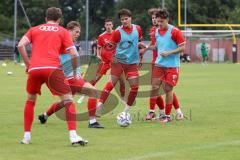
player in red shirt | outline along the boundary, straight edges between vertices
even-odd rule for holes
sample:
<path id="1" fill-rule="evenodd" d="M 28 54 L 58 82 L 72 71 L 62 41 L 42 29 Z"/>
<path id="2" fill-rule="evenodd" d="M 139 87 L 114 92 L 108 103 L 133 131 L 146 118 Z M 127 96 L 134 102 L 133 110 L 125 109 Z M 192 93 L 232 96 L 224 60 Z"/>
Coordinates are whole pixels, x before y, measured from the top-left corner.
<path id="1" fill-rule="evenodd" d="M 76 70 L 77 64 L 77 53 L 70 35 L 68 31 L 59 25 L 62 15 L 61 9 L 55 7 L 47 8 L 46 15 L 46 23 L 29 29 L 27 33 L 23 36 L 18 45 L 19 52 L 22 56 L 27 69 L 28 76 L 27 85 L 27 89 L 28 97 L 25 105 L 24 114 L 24 137 L 21 143 L 24 144 L 29 144 L 31 138 L 30 134 L 34 117 L 34 108 L 37 98 L 37 94 L 41 95 L 41 87 L 43 83 L 45 83 L 53 95 L 58 95 L 61 100 L 57 105 L 61 108 L 66 107 L 66 110 L 70 111 L 75 104 L 74 104 L 71 91 L 67 82 L 64 81 L 64 76 L 63 71 L 59 68 L 60 64 L 59 55 L 62 48 L 72 54 L 72 63 L 74 71 L 73 75 L 77 78 Z M 73 128 L 69 128 L 70 140 L 71 144 L 77 144 L 84 145 L 88 142 L 76 134 L 76 126 L 73 126 Z M 27 55 L 26 46 L 31 43 L 32 45 L 32 50 L 30 60 Z M 66 120 L 75 120 L 74 117 L 70 116 L 70 112 L 66 116 Z"/>
<path id="2" fill-rule="evenodd" d="M 163 99 L 161 95 L 160 94 L 157 98 L 155 97 L 150 97 L 150 104 L 149 106 L 150 110 L 146 117 L 146 120 L 152 120 L 155 116 L 155 104 L 157 104 L 160 110 L 159 118 L 165 116 L 165 112 L 164 103 Z M 159 22 L 158 24 L 156 17 L 156 13 L 160 10 L 157 8 L 152 8 L 148 10 L 148 14 L 150 15 L 152 19 L 152 23 L 153 25 L 150 30 L 150 37 L 151 41 L 150 45 L 155 45 L 156 43 L 155 35 L 155 31 L 159 26 Z M 182 112 L 181 111 L 179 104 L 178 99 L 175 92 L 173 92 L 173 105 L 177 113 L 176 118 L 178 120 L 182 120 L 184 117 Z M 152 71 L 155 64 L 155 61 L 157 57 L 157 50 L 153 50 L 152 55 L 153 53 L 152 62 Z"/>
<path id="3" fill-rule="evenodd" d="M 164 105 L 164 101 L 161 95 L 160 95 L 156 97 L 150 97 L 149 104 L 149 106 L 150 110 L 145 119 L 147 120 L 151 120 L 156 117 L 155 112 L 155 105 L 157 104 L 160 110 L 160 114 L 159 117 L 165 115 Z M 150 45 L 155 45 L 156 41 L 155 40 L 155 36 L 154 34 L 157 27 L 158 29 L 158 23 L 156 19 L 156 14 L 159 9 L 155 8 L 152 8 L 148 10 L 148 14 L 150 15 L 152 19 L 152 23 L 153 25 L 150 30 L 150 38 L 151 42 Z M 154 63 L 157 57 L 157 52 L 158 51 L 154 50 L 152 52 L 152 68 L 153 70 Z M 152 78 L 151 79 L 152 81 Z"/>
<path id="4" fill-rule="evenodd" d="M 111 39 L 113 35 L 113 20 L 108 18 L 105 20 L 105 24 L 104 26 L 106 30 L 105 32 L 101 34 L 98 38 L 98 42 L 97 55 L 101 61 L 101 62 L 98 66 L 96 74 L 96 77 L 92 80 L 89 82 L 93 85 L 94 85 L 100 80 L 102 76 L 106 74 L 106 73 L 110 68 L 111 62 L 113 57 L 115 53 L 115 48 L 108 45 L 107 45 Z M 124 99 L 125 93 L 125 89 L 124 76 L 122 75 L 119 80 L 120 88 L 120 95 L 122 100 Z"/>
<path id="5" fill-rule="evenodd" d="M 127 9 L 123 9 L 119 11 L 118 16 L 123 26 L 119 26 L 114 32 L 109 44 L 107 44 L 111 46 L 116 47 L 116 52 L 113 58 L 112 58 L 110 78 L 102 91 L 98 105 L 98 109 L 102 108 L 109 94 L 114 87 L 117 82 L 122 74 L 123 72 L 130 85 L 130 91 L 124 111 L 126 113 L 128 113 L 137 95 L 139 82 L 138 66 L 139 60 L 139 53 L 138 48 L 139 42 L 142 38 L 142 32 L 140 26 L 131 23 L 132 16 L 131 12 Z"/>
<path id="6" fill-rule="evenodd" d="M 81 77 L 80 60 L 81 59 L 78 59 L 78 63 L 77 72 L 79 77 L 76 80 L 72 75 L 72 73 L 71 64 L 68 63 L 72 60 L 70 54 L 66 53 L 66 51 L 62 51 L 61 53 L 65 53 L 66 54 L 61 54 L 60 58 L 63 71 L 65 76 L 69 83 L 73 96 L 77 93 L 81 93 L 85 94 L 89 96 L 88 103 L 89 124 L 88 127 L 91 128 L 105 128 L 97 122 L 96 117 L 96 105 L 97 101 L 96 96 L 97 98 L 97 92 L 96 88 L 89 83 L 84 81 L 85 80 Z M 74 42 L 75 42 L 80 35 L 80 25 L 77 21 L 72 21 L 67 24 L 67 29 L 71 35 Z M 39 121 L 40 120 L 41 124 L 45 124 L 47 120 L 51 115 L 59 110 L 57 103 L 54 103 L 45 113 L 38 116 Z M 67 122 L 70 127 L 72 126 L 76 126 L 76 121 L 67 121 Z M 76 114 L 76 109 L 72 107 L 71 113 L 72 111 L 72 114 Z"/>
<path id="7" fill-rule="evenodd" d="M 163 88 L 166 94 L 166 103 L 165 112 L 166 116 L 161 118 L 160 116 L 160 122 L 170 122 L 171 120 L 170 116 L 172 105 L 176 107 L 177 116 L 177 120 L 181 120 L 185 118 L 184 117 L 179 106 L 177 98 L 175 94 L 173 94 L 173 88 L 177 83 L 179 73 L 178 70 L 180 63 L 179 53 L 183 51 L 185 47 L 185 40 L 183 36 L 181 31 L 177 28 L 169 24 L 168 23 L 169 19 L 169 15 L 168 11 L 164 9 L 160 9 L 156 14 L 157 19 L 160 27 L 156 29 L 154 33 L 156 42 L 156 44 L 146 48 L 154 50 L 158 49 L 159 54 L 155 62 L 153 70 L 152 77 L 152 90 L 151 97 L 157 97 L 160 86 L 163 84 Z"/>

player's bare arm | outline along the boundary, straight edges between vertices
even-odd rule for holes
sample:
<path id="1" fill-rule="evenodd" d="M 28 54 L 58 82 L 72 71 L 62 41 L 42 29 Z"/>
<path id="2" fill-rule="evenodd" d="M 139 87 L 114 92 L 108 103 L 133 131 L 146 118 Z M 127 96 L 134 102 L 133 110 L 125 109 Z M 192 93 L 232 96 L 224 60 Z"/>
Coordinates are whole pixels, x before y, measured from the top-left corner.
<path id="1" fill-rule="evenodd" d="M 25 65 L 28 70 L 29 64 L 29 60 L 26 48 L 27 45 L 30 44 L 30 43 L 27 37 L 23 36 L 18 45 L 18 48 L 19 52 L 21 55 L 25 64 Z"/>

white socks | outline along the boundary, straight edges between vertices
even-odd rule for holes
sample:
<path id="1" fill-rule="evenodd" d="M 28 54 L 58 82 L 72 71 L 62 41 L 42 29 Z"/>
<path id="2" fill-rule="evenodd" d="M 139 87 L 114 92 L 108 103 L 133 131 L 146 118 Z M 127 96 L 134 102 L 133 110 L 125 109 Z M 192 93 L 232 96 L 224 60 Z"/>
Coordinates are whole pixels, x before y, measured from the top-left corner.
<path id="1" fill-rule="evenodd" d="M 182 112 L 180 108 L 179 107 L 176 111 L 177 114 L 182 114 Z"/>
<path id="2" fill-rule="evenodd" d="M 124 111 L 124 112 L 128 113 L 130 109 L 131 106 L 130 106 L 126 104 Z"/>
<path id="3" fill-rule="evenodd" d="M 160 115 L 165 115 L 165 109 L 163 109 L 161 110 L 160 108 Z"/>
<path id="4" fill-rule="evenodd" d="M 69 130 L 69 134 L 70 138 L 72 137 L 76 137 L 77 135 L 76 130 Z"/>
<path id="5" fill-rule="evenodd" d="M 24 139 L 26 140 L 30 140 L 31 138 L 31 132 L 27 131 L 28 132 L 24 132 Z"/>
<path id="6" fill-rule="evenodd" d="M 96 122 L 97 122 L 96 119 L 96 117 L 90 117 L 89 123 L 92 124 Z"/>

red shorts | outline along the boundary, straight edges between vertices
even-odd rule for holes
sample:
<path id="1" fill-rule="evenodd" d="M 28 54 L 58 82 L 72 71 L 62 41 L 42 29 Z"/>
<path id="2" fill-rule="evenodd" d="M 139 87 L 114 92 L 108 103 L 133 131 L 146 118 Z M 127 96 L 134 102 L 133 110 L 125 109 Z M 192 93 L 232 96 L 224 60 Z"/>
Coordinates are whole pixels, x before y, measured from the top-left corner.
<path id="1" fill-rule="evenodd" d="M 179 75 L 179 68 L 169 68 L 154 66 L 153 69 L 152 78 L 159 78 L 160 80 L 165 82 L 172 86 L 176 86 L 178 81 Z"/>
<path id="2" fill-rule="evenodd" d="M 85 82 L 82 78 L 80 78 L 76 80 L 75 78 L 70 78 L 72 79 L 68 79 L 69 84 L 73 95 L 77 94 L 75 93 L 80 93 L 83 86 L 84 86 Z"/>
<path id="3" fill-rule="evenodd" d="M 98 65 L 97 72 L 96 74 L 99 75 L 105 75 L 106 73 L 110 68 L 110 63 L 102 62 Z"/>
<path id="4" fill-rule="evenodd" d="M 138 65 L 136 64 L 124 64 L 119 62 L 117 63 L 112 63 L 111 66 L 111 75 L 113 75 L 118 77 L 122 76 L 121 75 L 123 71 L 125 76 L 126 76 L 126 80 L 127 79 L 134 76 L 139 76 L 138 69 Z"/>
<path id="5" fill-rule="evenodd" d="M 65 78 L 62 70 L 56 69 L 40 69 L 36 70 L 31 70 L 28 74 L 27 86 L 26 89 L 29 94 L 41 94 L 41 87 L 43 83 L 46 83 L 47 86 L 53 95 L 57 95 L 60 96 L 66 94 L 71 93 L 71 90 L 67 81 L 65 81 Z"/>

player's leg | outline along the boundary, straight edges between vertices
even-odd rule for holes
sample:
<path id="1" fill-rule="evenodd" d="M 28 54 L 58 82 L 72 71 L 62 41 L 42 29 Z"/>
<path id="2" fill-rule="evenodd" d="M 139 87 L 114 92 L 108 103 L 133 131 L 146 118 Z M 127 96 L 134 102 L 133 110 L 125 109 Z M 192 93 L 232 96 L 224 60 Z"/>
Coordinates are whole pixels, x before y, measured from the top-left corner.
<path id="1" fill-rule="evenodd" d="M 103 105 L 105 102 L 110 93 L 116 84 L 123 71 L 122 66 L 122 64 L 118 63 L 112 63 L 111 65 L 111 69 L 110 76 L 106 84 L 101 93 L 101 94 L 97 107 L 98 110 L 101 110 L 103 107 Z"/>
<path id="2" fill-rule="evenodd" d="M 61 105 L 62 109 L 64 106 L 66 110 L 66 117 L 69 133 L 69 138 L 72 145 L 78 144 L 83 146 L 87 144 L 88 142 L 88 141 L 84 139 L 80 136 L 77 134 L 76 129 L 76 114 L 75 103 L 73 102 L 73 98 L 70 92 L 69 94 L 65 94 L 60 96 L 61 102 L 59 102 L 59 106 Z"/>
<path id="3" fill-rule="evenodd" d="M 89 96 L 88 101 L 88 107 L 89 119 L 89 123 L 88 127 L 91 128 L 105 128 L 97 122 L 96 117 L 96 113 L 97 97 L 97 90 L 94 86 L 89 83 L 84 83 L 83 88 L 82 86 L 81 93 L 82 93 Z"/>
<path id="4" fill-rule="evenodd" d="M 159 119 L 163 118 L 165 115 L 165 105 L 164 100 L 162 96 L 163 95 L 159 95 L 156 100 L 156 104 L 158 105 L 160 111 L 159 115 Z"/>
<path id="5" fill-rule="evenodd" d="M 163 88 L 166 95 L 166 101 L 165 99 L 166 103 L 165 110 L 166 117 L 164 121 L 162 122 L 170 122 L 171 120 L 171 111 L 173 103 L 173 88 L 177 85 L 179 74 L 179 69 L 177 68 L 165 68 L 165 75 L 162 79 L 164 83 L 163 84 Z"/>
<path id="6" fill-rule="evenodd" d="M 150 95 L 149 102 L 149 111 L 145 118 L 145 120 L 153 120 L 151 119 L 155 118 L 156 114 L 155 113 L 155 107 L 157 99 L 156 97 L 151 97 Z M 154 65 L 152 62 L 151 69 L 152 69 L 151 82 L 152 84 L 153 76 L 153 71 Z"/>
<path id="7" fill-rule="evenodd" d="M 119 84 L 120 88 L 119 89 L 120 93 L 120 97 L 123 102 L 125 102 L 125 78 L 124 74 L 122 74 L 119 79 Z"/>
<path id="8" fill-rule="evenodd" d="M 73 113 L 73 114 L 68 111 L 73 111 L 74 113 L 75 108 L 72 95 L 72 92 L 68 81 L 65 81 L 65 78 L 62 70 L 56 70 L 54 71 L 48 75 L 48 77 L 45 82 L 52 93 L 53 95 L 57 95 L 60 97 L 61 101 L 57 104 L 59 110 L 60 109 L 64 107 L 65 107 L 66 111 L 67 111 L 66 118 L 67 118 L 70 142 L 73 144 L 77 144 L 84 145 L 88 143 L 89 142 L 85 140 L 78 135 L 77 136 L 76 129 L 76 114 Z"/>
<path id="9" fill-rule="evenodd" d="M 138 92 L 139 83 L 139 79 L 138 66 L 136 64 L 133 64 L 129 65 L 123 65 L 124 74 L 126 75 L 127 80 L 129 83 L 130 87 L 130 91 L 128 96 L 126 105 L 124 111 L 124 112 L 128 113 L 130 109 L 134 102 Z"/>
<path id="10" fill-rule="evenodd" d="M 24 144 L 28 144 L 30 143 L 31 135 L 32 124 L 34 119 L 34 109 L 37 97 L 37 95 L 35 94 L 28 94 L 28 96 L 27 100 L 25 104 L 24 111 L 24 136 L 22 141 L 20 142 Z"/>
<path id="11" fill-rule="evenodd" d="M 37 97 L 37 94 L 41 94 L 41 86 L 44 82 L 42 79 L 41 73 L 39 71 L 35 70 L 34 70 L 28 73 L 27 87 L 26 88 L 28 94 L 27 95 L 27 99 L 25 103 L 24 112 L 24 136 L 22 141 L 20 142 L 23 144 L 28 144 L 30 143 L 31 135 L 32 124 L 34 119 L 34 109 Z"/>
<path id="12" fill-rule="evenodd" d="M 184 116 L 180 108 L 179 102 L 177 96 L 175 92 L 173 92 L 173 105 L 176 111 L 176 120 L 183 120 L 184 118 Z"/>
<path id="13" fill-rule="evenodd" d="M 163 88 L 166 95 L 166 99 L 165 100 L 166 104 L 165 109 L 166 118 L 165 121 L 162 122 L 170 122 L 171 120 L 171 112 L 173 100 L 173 86 L 169 85 L 169 84 L 164 82 L 163 84 Z"/>

